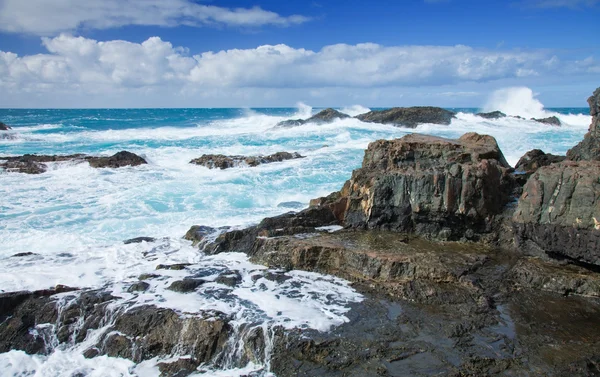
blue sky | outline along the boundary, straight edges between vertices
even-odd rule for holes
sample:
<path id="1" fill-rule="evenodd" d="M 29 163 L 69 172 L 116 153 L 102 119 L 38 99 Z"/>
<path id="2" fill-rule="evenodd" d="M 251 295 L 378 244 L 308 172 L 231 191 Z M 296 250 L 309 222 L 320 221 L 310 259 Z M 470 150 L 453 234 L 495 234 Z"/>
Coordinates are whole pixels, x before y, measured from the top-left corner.
<path id="1" fill-rule="evenodd" d="M 450 107 L 481 107 L 491 92 L 500 88 L 520 86 L 530 87 L 547 106 L 585 106 L 585 99 L 600 83 L 600 52 L 592 26 L 600 14 L 600 0 L 517 0 L 495 1 L 455 0 L 368 1 L 280 1 L 106 0 L 0 0 L 0 87 L 6 95 L 0 96 L 0 107 L 165 107 L 292 106 L 300 101 L 315 106 L 343 106 L 357 104 L 368 106 L 436 105 Z"/>

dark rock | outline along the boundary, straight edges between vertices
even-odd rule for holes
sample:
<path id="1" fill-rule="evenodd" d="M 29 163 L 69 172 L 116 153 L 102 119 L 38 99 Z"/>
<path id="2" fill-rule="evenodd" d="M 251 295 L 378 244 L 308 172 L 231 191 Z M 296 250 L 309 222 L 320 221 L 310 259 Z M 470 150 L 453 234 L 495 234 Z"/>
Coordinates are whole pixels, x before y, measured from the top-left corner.
<path id="1" fill-rule="evenodd" d="M 191 374 L 195 372 L 199 364 L 198 362 L 190 358 L 182 358 L 176 361 L 168 363 L 159 363 L 158 366 L 160 373 L 160 377 L 186 377 Z"/>
<path id="2" fill-rule="evenodd" d="M 254 167 L 263 164 L 293 159 L 305 158 L 298 153 L 278 152 L 274 154 L 266 156 L 236 156 L 214 155 L 204 155 L 199 158 L 190 161 L 190 163 L 207 167 L 211 169 L 225 169 L 235 167 L 247 166 Z"/>
<path id="3" fill-rule="evenodd" d="M 182 263 L 178 264 L 173 264 L 169 265 L 159 264 L 156 268 L 156 270 L 183 270 L 187 267 L 191 265 L 190 263 Z"/>
<path id="4" fill-rule="evenodd" d="M 600 186 L 598 182 L 600 178 L 600 161 L 565 161 L 540 168 L 527 181 L 513 218 L 516 235 L 516 243 L 519 248 L 527 252 L 536 254 L 541 253 L 569 258 L 579 262 L 600 265 Z"/>
<path id="5" fill-rule="evenodd" d="M 559 118 L 555 116 L 550 116 L 552 117 L 542 118 L 532 118 L 532 120 L 542 123 L 554 126 L 560 126 L 561 124 L 561 122 Z"/>
<path id="6" fill-rule="evenodd" d="M 229 272 L 219 275 L 215 280 L 215 282 L 221 284 L 231 287 L 234 287 L 240 283 L 241 283 L 242 279 L 241 275 L 236 271 L 231 271 L 233 272 Z"/>
<path id="7" fill-rule="evenodd" d="M 11 130 L 11 127 L 2 122 L 0 122 L 0 131 L 4 131 Z"/>
<path id="8" fill-rule="evenodd" d="M 567 153 L 567 158 L 574 161 L 589 160 L 600 161 L 600 88 L 597 88 L 591 97 L 587 99 L 590 109 L 590 114 L 592 117 L 592 122 L 589 128 L 589 130 L 584 137 L 583 141 L 571 149 Z"/>
<path id="9" fill-rule="evenodd" d="M 205 280 L 199 279 L 189 278 L 173 282 L 167 289 L 177 292 L 182 293 L 189 293 L 194 291 L 201 285 L 205 283 Z"/>
<path id="10" fill-rule="evenodd" d="M 94 358 L 94 357 L 98 356 L 100 352 L 99 351 L 96 347 L 92 347 L 83 352 L 83 356 L 88 359 Z"/>
<path id="11" fill-rule="evenodd" d="M 328 109 L 323 110 L 309 118 L 304 120 L 302 119 L 293 119 L 280 122 L 275 127 L 293 127 L 311 123 L 314 124 L 323 124 L 330 123 L 338 119 L 343 119 L 350 118 L 350 116 L 331 108 L 326 108 Z"/>
<path id="12" fill-rule="evenodd" d="M 414 134 L 390 141 L 380 140 L 370 144 L 365 154 L 362 167 L 354 171 L 352 177 L 339 193 L 312 203 L 327 207 L 342 219 L 345 227 L 389 230 L 418 234 L 442 240 L 477 239 L 479 235 L 491 234 L 494 217 L 502 215 L 507 203 L 512 202 L 515 182 L 510 172 L 510 168 L 493 137 L 469 133 L 456 140 Z"/>
<path id="13" fill-rule="evenodd" d="M 287 120 L 279 122 L 276 126 L 277 127 L 283 127 L 283 128 L 300 126 L 304 124 L 305 124 L 305 120 L 301 119 L 289 119 L 291 120 Z"/>
<path id="14" fill-rule="evenodd" d="M 29 252 L 25 252 L 21 253 L 14 254 L 10 257 L 20 257 L 31 256 L 38 255 L 40 254 Z"/>
<path id="15" fill-rule="evenodd" d="M 300 202 L 295 201 L 292 201 L 288 202 L 282 202 L 277 204 L 277 207 L 280 208 L 300 208 L 305 207 L 305 204 Z"/>
<path id="16" fill-rule="evenodd" d="M 9 161 L 0 164 L 0 167 L 3 167 L 6 171 L 11 172 L 16 172 L 28 174 L 40 174 L 46 172 L 46 165 L 34 162 Z"/>
<path id="17" fill-rule="evenodd" d="M 133 153 L 126 151 L 121 151 L 110 157 L 86 157 L 86 159 L 89 163 L 91 167 L 98 168 L 118 168 L 128 166 L 136 166 L 144 164 L 147 164 L 146 160 L 139 156 Z"/>
<path id="18" fill-rule="evenodd" d="M 524 173 L 529 175 L 533 173 L 541 167 L 564 161 L 567 158 L 564 156 L 560 156 L 549 154 L 544 153 L 543 150 L 535 149 L 528 152 L 522 157 L 519 160 L 515 166 L 515 170 L 518 172 Z"/>
<path id="19" fill-rule="evenodd" d="M 156 239 L 151 237 L 139 237 L 130 239 L 124 241 L 124 244 L 129 244 L 147 242 L 149 243 L 157 241 L 156 240 Z"/>
<path id="20" fill-rule="evenodd" d="M 141 281 L 136 283 L 135 283 L 130 286 L 127 291 L 131 293 L 136 292 L 143 292 L 147 290 L 150 286 L 151 285 L 143 281 Z"/>
<path id="21" fill-rule="evenodd" d="M 386 110 L 376 110 L 363 114 L 357 116 L 356 118 L 365 122 L 388 124 L 405 127 L 414 128 L 421 124 L 428 123 L 445 125 L 449 125 L 455 116 L 454 112 L 435 107 L 410 107 L 406 108 L 394 108 Z"/>
<path id="22" fill-rule="evenodd" d="M 142 274 L 137 278 L 140 280 L 148 280 L 160 277 L 161 275 L 149 273 L 144 273 L 146 274 Z"/>
<path id="23" fill-rule="evenodd" d="M 477 113 L 476 115 L 483 118 L 488 119 L 494 119 L 505 118 L 507 115 L 504 113 L 500 111 L 492 111 L 494 112 L 482 113 Z"/>

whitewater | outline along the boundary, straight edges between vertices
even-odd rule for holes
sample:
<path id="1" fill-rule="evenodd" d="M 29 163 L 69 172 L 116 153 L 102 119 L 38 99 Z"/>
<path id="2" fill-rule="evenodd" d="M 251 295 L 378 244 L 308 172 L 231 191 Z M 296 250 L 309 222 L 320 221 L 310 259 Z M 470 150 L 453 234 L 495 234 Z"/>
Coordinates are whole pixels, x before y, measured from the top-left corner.
<path id="1" fill-rule="evenodd" d="M 46 289 L 59 284 L 74 287 L 108 289 L 129 307 L 149 303 L 190 315 L 209 308 L 234 316 L 239 323 L 260 322 L 266 331 L 274 326 L 326 330 L 346 322 L 349 305 L 363 299 L 344 279 L 297 271 L 288 272 L 290 280 L 281 284 L 250 277 L 267 268 L 250 263 L 244 254 L 228 253 L 215 256 L 205 255 L 182 238 L 191 225 L 246 227 L 266 217 L 306 208 L 310 199 L 336 192 L 361 164 L 364 150 L 371 141 L 398 138 L 413 132 L 456 138 L 469 131 L 494 136 L 509 163 L 514 165 L 525 152 L 535 148 L 561 155 L 582 139 L 591 121 L 587 107 L 546 109 L 528 88 L 514 88 L 495 92 L 481 109 L 452 109 L 458 114 L 449 126 L 426 124 L 410 129 L 345 119 L 322 125 L 310 124 L 289 128 L 275 128 L 279 121 L 308 117 L 320 110 L 306 105 L 285 109 L 112 109 L 54 110 L 0 109 L 0 120 L 12 126 L 13 139 L 0 139 L 0 156 L 22 155 L 26 153 L 111 155 L 124 149 L 146 158 L 148 165 L 115 169 L 94 169 L 83 163 L 66 162 L 52 163 L 47 173 L 34 175 L 0 172 L 0 292 Z M 47 356 L 31 356 L 17 350 L 0 355 L 0 369 L 5 376 L 69 376 L 80 372 L 90 376 L 158 376 L 157 359 L 136 364 L 128 360 L 103 356 L 88 360 L 81 354 L 99 335 L 100 329 L 81 345 L 54 348 Z M 243 281 L 226 301 L 210 295 L 211 283 L 192 296 L 168 291 L 167 286 L 182 276 L 180 271 L 159 271 L 164 278 L 154 281 L 147 293 L 135 295 L 125 289 L 142 273 L 156 273 L 157 264 L 190 263 L 199 271 L 205 271 L 209 281 L 223 271 L 239 271 Z M 307 158 L 257 166 L 214 171 L 188 162 L 204 154 L 265 155 L 281 151 L 298 152 Z M 228 376 L 243 375 L 254 371 L 269 376 L 267 353 L 261 365 L 199 370 L 195 375 Z M 490 120 L 474 115 L 479 111 L 499 110 L 522 119 L 512 117 Z M 558 116 L 563 126 L 555 127 L 526 119 Z M 124 240 L 144 235 L 159 239 L 153 243 L 123 244 Z M 354 116 L 370 110 L 358 105 L 338 110 Z M 291 283 L 300 291 L 289 295 Z M 33 254 L 13 258 L 16 253 Z"/>

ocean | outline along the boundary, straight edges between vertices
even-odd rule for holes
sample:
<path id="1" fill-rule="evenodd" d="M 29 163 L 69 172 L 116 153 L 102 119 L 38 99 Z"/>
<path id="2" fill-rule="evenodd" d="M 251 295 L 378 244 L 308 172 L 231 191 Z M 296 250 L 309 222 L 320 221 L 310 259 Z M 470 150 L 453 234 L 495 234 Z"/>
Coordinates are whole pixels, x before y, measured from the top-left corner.
<path id="1" fill-rule="evenodd" d="M 280 284 L 250 279 L 253 273 L 266 268 L 250 263 L 245 255 L 232 253 L 206 257 L 182 237 L 192 225 L 246 227 L 267 217 L 305 208 L 309 200 L 338 190 L 361 163 L 366 146 L 374 140 L 398 138 L 413 132 L 456 138 L 469 131 L 495 136 L 509 163 L 514 165 L 524 153 L 534 148 L 561 155 L 581 140 L 591 121 L 588 108 L 541 108 L 535 104 L 520 103 L 515 109 L 506 103 L 488 108 L 526 117 L 558 116 L 564 125 L 555 127 L 524 119 L 510 118 L 487 120 L 474 114 L 481 109 L 449 109 L 459 112 L 450 126 L 426 124 L 410 129 L 361 122 L 355 119 L 338 120 L 330 124 L 280 128 L 274 126 L 282 120 L 308 117 L 320 110 L 301 104 L 297 108 L 223 109 L 0 109 L 0 121 L 13 127 L 14 140 L 0 140 L 0 157 L 29 153 L 111 155 L 124 149 L 146 158 L 148 165 L 115 169 L 93 169 L 85 163 L 62 162 L 50 164 L 48 173 L 34 175 L 0 172 L 0 292 L 46 289 L 59 284 L 73 287 L 104 288 L 123 298 L 121 305 L 153 304 L 191 315 L 200 310 L 219 310 L 234 317 L 239 324 L 250 323 L 265 327 L 308 328 L 324 331 L 347 321 L 348 304 L 362 299 L 343 279 L 306 272 L 289 272 L 292 279 Z M 103 356 L 88 360 L 81 354 L 95 339 L 80 344 L 55 346 L 45 355 L 27 355 L 20 350 L 0 354 L 2 376 L 106 376 L 158 376 L 157 359 L 135 364 L 128 360 Z M 164 289 L 181 274 L 177 271 L 163 271 L 164 279 L 157 282 L 144 294 L 134 295 L 125 290 L 142 273 L 155 272 L 157 264 L 188 263 L 203 271 L 237 270 L 241 273 L 243 283 L 225 298 L 214 296 L 208 288 L 197 295 L 183 295 Z M 214 171 L 188 162 L 204 154 L 263 155 L 281 151 L 298 152 L 307 158 L 257 166 Z M 225 376 L 246 375 L 251 372 L 269 376 L 269 346 L 259 364 L 238 365 L 233 361 L 199 370 L 196 375 Z M 143 236 L 158 238 L 157 242 L 124 245 L 123 240 Z M 369 111 L 363 106 L 338 109 L 353 116 Z M 34 253 L 24 257 L 11 257 L 18 253 Z M 89 337 L 99 336 L 101 328 Z"/>

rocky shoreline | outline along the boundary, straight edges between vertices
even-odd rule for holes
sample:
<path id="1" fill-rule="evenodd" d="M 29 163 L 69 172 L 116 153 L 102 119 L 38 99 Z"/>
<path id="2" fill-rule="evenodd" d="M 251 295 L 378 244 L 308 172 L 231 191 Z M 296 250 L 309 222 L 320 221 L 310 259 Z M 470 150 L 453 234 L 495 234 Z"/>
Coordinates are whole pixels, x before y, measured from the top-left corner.
<path id="1" fill-rule="evenodd" d="M 395 140 L 378 140 L 369 145 L 361 165 L 339 191 L 312 201 L 307 209 L 264 219 L 257 225 L 242 230 L 195 225 L 185 236 L 205 253 L 243 252 L 251 261 L 274 269 L 255 277 L 279 284 L 289 279 L 288 271 L 299 270 L 328 274 L 349 280 L 365 300 L 350 304 L 349 322 L 326 332 L 302 329 L 237 327 L 231 317 L 215 311 L 183 316 L 174 310 L 145 305 L 112 306 L 120 298 L 112 291 L 57 287 L 51 291 L 0 293 L 0 353 L 16 348 L 32 354 L 49 354 L 57 345 L 47 339 L 63 344 L 90 344 L 83 354 L 89 359 L 101 355 L 122 357 L 139 362 L 159 356 L 179 358 L 159 366 L 162 376 L 186 376 L 205 366 L 243 366 L 249 362 L 263 363 L 278 376 L 600 376 L 600 160 L 599 88 L 589 100 L 593 121 L 584 140 L 564 157 L 549 155 L 539 150 L 529 151 L 513 169 L 505 159 L 494 138 L 470 132 L 455 140 L 414 134 Z M 193 272 L 193 265 L 158 265 L 156 269 L 182 271 L 182 278 L 169 285 L 168 290 L 191 295 L 208 280 Z M 160 274 L 149 274 L 127 288 L 128 294 L 138 297 L 160 278 Z M 242 281 L 237 271 L 225 271 L 211 281 L 233 289 Z M 383 122 L 396 116 L 413 117 L 412 113 L 397 111 L 365 115 L 365 120 Z M 209 168 L 224 168 L 237 162 L 233 158 L 220 165 L 213 155 Z M 342 118 L 338 114 L 328 112 L 312 120 Z M 443 123 L 453 114 L 432 111 Z M 125 242 L 154 242 L 153 238 L 143 237 Z M 231 344 L 244 345 L 232 352 Z M 234 354 L 236 361 L 224 360 Z"/>

